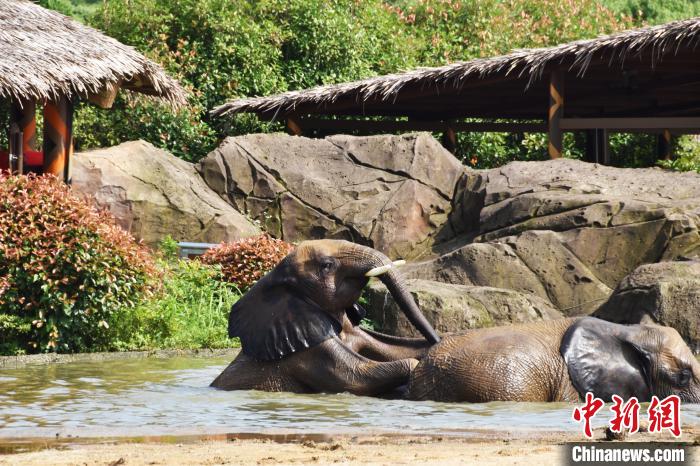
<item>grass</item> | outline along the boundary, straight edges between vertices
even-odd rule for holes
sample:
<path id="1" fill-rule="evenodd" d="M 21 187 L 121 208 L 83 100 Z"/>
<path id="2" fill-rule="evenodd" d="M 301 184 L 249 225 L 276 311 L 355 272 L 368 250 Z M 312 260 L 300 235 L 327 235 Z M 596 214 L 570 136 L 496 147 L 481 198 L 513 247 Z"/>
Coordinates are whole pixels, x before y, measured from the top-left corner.
<path id="1" fill-rule="evenodd" d="M 162 349 L 189 349 L 235 347 L 239 345 L 238 339 L 229 339 L 227 335 L 228 315 L 231 307 L 242 295 L 235 285 L 220 280 L 220 272 L 217 266 L 206 265 L 196 260 L 164 260 L 160 262 L 165 271 L 162 290 L 158 295 L 147 300 L 134 308 L 123 310 L 115 324 L 118 337 L 115 341 L 115 350 Z"/>

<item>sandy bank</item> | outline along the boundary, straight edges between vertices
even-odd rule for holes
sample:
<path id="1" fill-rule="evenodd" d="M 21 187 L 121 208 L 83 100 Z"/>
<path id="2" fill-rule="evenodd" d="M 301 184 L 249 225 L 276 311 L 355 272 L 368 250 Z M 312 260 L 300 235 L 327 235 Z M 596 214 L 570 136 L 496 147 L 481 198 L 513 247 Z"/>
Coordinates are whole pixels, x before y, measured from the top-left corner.
<path id="1" fill-rule="evenodd" d="M 265 439 L 250 439 L 221 436 L 215 436 L 196 439 L 182 439 L 175 443 L 151 442 L 141 443 L 123 442 L 93 443 L 74 445 L 63 445 L 61 449 L 51 448 L 38 451 L 0 456 L 0 465 L 187 465 L 316 464 L 379 465 L 400 464 L 423 465 L 433 464 L 448 465 L 476 464 L 483 465 L 509 465 L 562 464 L 563 444 L 568 441 L 579 441 L 581 436 L 559 433 L 534 436 L 510 436 L 506 439 L 497 438 L 498 434 L 493 432 L 468 438 L 438 437 L 393 437 L 379 436 L 326 438 L 322 441 L 306 440 L 285 441 Z M 697 445 L 698 432 L 690 431 L 685 434 L 683 440 Z M 661 438 L 643 434 L 634 436 L 634 441 L 657 440 Z"/>

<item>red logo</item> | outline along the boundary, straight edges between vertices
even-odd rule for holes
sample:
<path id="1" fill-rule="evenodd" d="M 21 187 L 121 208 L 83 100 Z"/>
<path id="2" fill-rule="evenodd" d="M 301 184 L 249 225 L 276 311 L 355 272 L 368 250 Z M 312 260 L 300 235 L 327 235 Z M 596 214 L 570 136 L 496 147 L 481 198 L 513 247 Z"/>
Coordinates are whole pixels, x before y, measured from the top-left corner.
<path id="1" fill-rule="evenodd" d="M 657 396 L 653 396 L 647 411 L 649 422 L 649 433 L 659 433 L 666 429 L 676 437 L 681 436 L 680 411 L 680 398 L 676 395 L 671 395 L 660 401 Z M 639 431 L 639 418 L 640 404 L 636 397 L 632 397 L 626 402 L 619 395 L 612 395 L 613 404 L 609 410 L 614 414 L 609 423 L 612 432 L 620 432 L 626 428 L 631 435 Z M 586 437 L 592 438 L 591 419 L 601 410 L 605 404 L 601 399 L 595 397 L 592 393 L 587 392 L 583 406 L 575 408 L 572 414 L 573 421 L 583 422 L 583 432 Z"/>
<path id="2" fill-rule="evenodd" d="M 625 404 L 623 399 L 617 395 L 613 395 L 612 398 L 614 403 L 611 409 L 615 416 L 610 422 L 611 431 L 619 433 L 624 428 L 628 429 L 630 434 L 636 433 L 639 428 L 639 410 L 640 406 L 636 397 L 631 397 Z"/>
<path id="3" fill-rule="evenodd" d="M 588 392 L 586 395 L 586 402 L 584 406 L 580 408 L 578 407 L 574 409 L 572 416 L 575 421 L 580 422 L 583 420 L 584 424 L 584 433 L 588 438 L 592 438 L 591 420 L 604 405 L 604 402 L 600 399 L 595 397 L 592 393 Z"/>
<path id="4" fill-rule="evenodd" d="M 660 432 L 664 429 L 668 429 L 675 437 L 681 436 L 680 419 L 680 398 L 676 395 L 671 395 L 660 402 L 657 396 L 653 396 L 648 410 L 648 414 L 650 423 L 649 432 Z"/>

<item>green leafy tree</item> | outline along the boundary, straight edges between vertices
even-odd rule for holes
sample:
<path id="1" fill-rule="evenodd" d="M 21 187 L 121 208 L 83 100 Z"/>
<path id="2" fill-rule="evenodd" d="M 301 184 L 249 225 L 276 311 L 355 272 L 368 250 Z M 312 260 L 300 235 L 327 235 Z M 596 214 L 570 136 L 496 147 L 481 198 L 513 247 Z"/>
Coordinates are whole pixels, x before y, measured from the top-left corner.
<path id="1" fill-rule="evenodd" d="M 436 66 L 455 61 L 506 53 L 516 48 L 541 47 L 617 31 L 642 24 L 698 15 L 698 0 L 608 0 L 601 2 L 590 0 L 245 0 L 112 0 L 95 5 L 95 0 L 42 0 L 42 4 L 74 15 L 159 62 L 192 92 L 188 107 L 176 113 L 149 100 L 122 93 L 111 110 L 102 110 L 80 103 L 75 120 L 77 150 L 142 138 L 191 162 L 201 159 L 226 136 L 282 129 L 279 123 L 262 122 L 252 115 L 240 115 L 230 120 L 214 120 L 207 113 L 215 106 L 237 97 L 264 95 L 346 81 L 423 66 Z M 546 159 L 546 145 L 541 135 L 467 134 L 459 136 L 458 155 L 482 168 L 516 159 Z M 654 138 L 635 136 L 614 136 L 611 143 L 615 163 L 636 166 L 653 163 Z M 579 157 L 583 150 L 583 137 L 576 135 L 565 139 L 566 156 Z"/>

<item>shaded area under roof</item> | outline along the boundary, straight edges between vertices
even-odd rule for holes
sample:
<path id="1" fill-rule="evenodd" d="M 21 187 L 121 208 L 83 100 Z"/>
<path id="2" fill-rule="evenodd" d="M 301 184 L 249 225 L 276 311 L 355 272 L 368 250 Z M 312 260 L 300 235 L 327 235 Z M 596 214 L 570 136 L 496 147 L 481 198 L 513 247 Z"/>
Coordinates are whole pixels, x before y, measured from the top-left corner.
<path id="1" fill-rule="evenodd" d="M 368 116 L 384 116 L 407 117 L 411 120 L 447 121 L 462 118 L 530 119 L 547 120 L 550 78 L 551 71 L 558 70 L 565 76 L 565 116 L 579 118 L 670 116 L 700 115 L 700 17 L 686 20 L 573 42 L 549 48 L 521 50 L 499 57 L 477 59 L 433 68 L 423 68 L 412 71 L 264 97 L 235 99 L 214 109 L 212 115 L 222 117 L 244 112 L 255 113 L 264 119 L 282 119 L 297 115 Z"/>
<path id="2" fill-rule="evenodd" d="M 61 14 L 44 8 L 25 0 L 0 0 L 0 98 L 15 100 L 56 100 L 62 96 L 70 98 L 92 96 L 119 87 L 158 97 L 175 106 L 183 105 L 186 101 L 186 93 L 176 80 L 168 76 L 161 67 L 133 49 L 98 31 Z"/>

